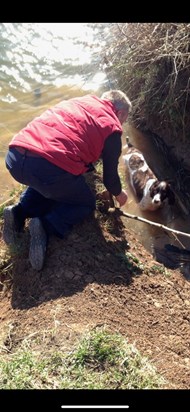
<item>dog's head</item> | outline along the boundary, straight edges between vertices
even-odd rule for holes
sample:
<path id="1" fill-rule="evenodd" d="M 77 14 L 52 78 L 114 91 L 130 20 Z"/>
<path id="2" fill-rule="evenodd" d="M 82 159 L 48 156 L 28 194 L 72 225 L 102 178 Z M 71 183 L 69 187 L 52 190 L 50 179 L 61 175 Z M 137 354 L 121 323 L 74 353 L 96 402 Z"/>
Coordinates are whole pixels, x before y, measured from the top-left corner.
<path id="1" fill-rule="evenodd" d="M 154 182 L 150 188 L 150 195 L 152 199 L 153 203 L 159 207 L 163 205 L 163 204 L 166 199 L 168 200 L 168 204 L 171 205 L 175 203 L 175 197 L 174 193 L 171 188 L 170 184 L 165 181 L 158 181 Z"/>

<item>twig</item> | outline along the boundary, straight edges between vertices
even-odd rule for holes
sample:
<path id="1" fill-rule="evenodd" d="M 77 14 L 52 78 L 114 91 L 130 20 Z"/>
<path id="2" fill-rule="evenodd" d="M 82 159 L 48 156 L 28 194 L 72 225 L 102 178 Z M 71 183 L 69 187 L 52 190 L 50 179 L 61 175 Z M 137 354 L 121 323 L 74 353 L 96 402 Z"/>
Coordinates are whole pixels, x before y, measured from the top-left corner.
<path id="1" fill-rule="evenodd" d="M 15 198 L 19 195 L 15 195 L 13 196 L 2 203 L 0 204 L 0 208 L 5 206 L 11 204 L 14 199 L 17 199 Z"/>
<path id="2" fill-rule="evenodd" d="M 22 184 L 19 184 L 18 189 L 17 187 L 16 192 L 15 194 L 11 196 L 6 200 L 2 203 L 0 204 L 0 208 L 10 204 L 13 204 L 13 201 L 18 198 L 19 194 L 24 190 L 22 189 L 26 186 Z"/>
<path id="3" fill-rule="evenodd" d="M 166 226 L 149 220 L 141 217 L 120 211 L 120 214 L 126 217 L 130 218 L 146 223 L 150 225 L 155 226 L 167 231 L 174 233 L 178 235 L 185 236 L 190 238 L 190 234 L 188 233 L 187 233 L 172 229 Z"/>

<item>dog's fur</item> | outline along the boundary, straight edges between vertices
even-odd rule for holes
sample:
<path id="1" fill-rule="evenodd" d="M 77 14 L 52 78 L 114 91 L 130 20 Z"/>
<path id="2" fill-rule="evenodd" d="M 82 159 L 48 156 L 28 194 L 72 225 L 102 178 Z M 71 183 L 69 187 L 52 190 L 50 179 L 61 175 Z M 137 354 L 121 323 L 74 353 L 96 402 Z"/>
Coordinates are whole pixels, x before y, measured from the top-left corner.
<path id="1" fill-rule="evenodd" d="M 171 205 L 175 203 L 175 197 L 169 183 L 165 181 L 159 181 L 154 174 L 150 168 L 145 160 L 143 154 L 129 143 L 125 146 L 125 153 L 127 153 L 123 155 L 124 162 L 127 167 L 128 172 L 131 186 L 138 200 L 141 210 L 148 211 L 154 211 L 158 209 L 163 206 L 166 201 Z"/>

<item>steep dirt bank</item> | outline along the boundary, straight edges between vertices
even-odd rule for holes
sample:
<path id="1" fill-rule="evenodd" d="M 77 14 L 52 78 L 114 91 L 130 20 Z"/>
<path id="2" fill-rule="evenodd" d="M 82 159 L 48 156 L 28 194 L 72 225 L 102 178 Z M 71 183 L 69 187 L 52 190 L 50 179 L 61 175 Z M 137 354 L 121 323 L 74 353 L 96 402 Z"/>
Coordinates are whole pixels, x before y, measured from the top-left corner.
<path id="1" fill-rule="evenodd" d="M 190 389 L 190 284 L 178 270 L 171 271 L 155 261 L 136 239 L 135 233 L 127 228 L 127 219 L 112 211 L 105 213 L 97 211 L 95 215 L 76 227 L 66 240 L 50 239 L 45 266 L 40 272 L 35 272 L 30 266 L 28 259 L 28 231 L 26 230 L 19 248 L 11 252 L 11 258 L 1 236 L 0 247 L 0 271 L 1 289 L 0 312 L 0 341 L 1 353 L 13 353 L 24 342 L 30 341 L 33 350 L 67 350 L 72 348 L 81 334 L 99 325 L 106 325 L 111 331 L 120 333 L 138 348 L 142 354 L 148 357 L 167 381 L 166 388 Z"/>

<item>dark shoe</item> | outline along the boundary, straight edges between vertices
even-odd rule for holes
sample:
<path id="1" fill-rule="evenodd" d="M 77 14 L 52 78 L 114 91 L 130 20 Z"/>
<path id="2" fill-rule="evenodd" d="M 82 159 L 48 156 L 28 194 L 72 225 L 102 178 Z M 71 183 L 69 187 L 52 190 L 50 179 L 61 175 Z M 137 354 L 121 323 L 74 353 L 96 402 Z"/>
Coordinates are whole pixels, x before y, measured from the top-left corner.
<path id="1" fill-rule="evenodd" d="M 29 229 L 31 237 L 30 244 L 29 255 L 29 259 L 33 269 L 37 270 L 41 270 L 43 266 L 45 258 L 46 251 L 47 245 L 47 237 L 41 221 L 39 218 L 32 218 L 29 224 Z"/>
<path id="2" fill-rule="evenodd" d="M 10 245 L 15 243 L 18 233 L 22 230 L 23 230 L 24 225 L 24 221 L 21 222 L 16 215 L 15 211 L 16 207 L 17 206 L 9 206 L 5 208 L 3 212 L 4 223 L 3 230 L 3 240 L 4 240 L 6 244 Z"/>

